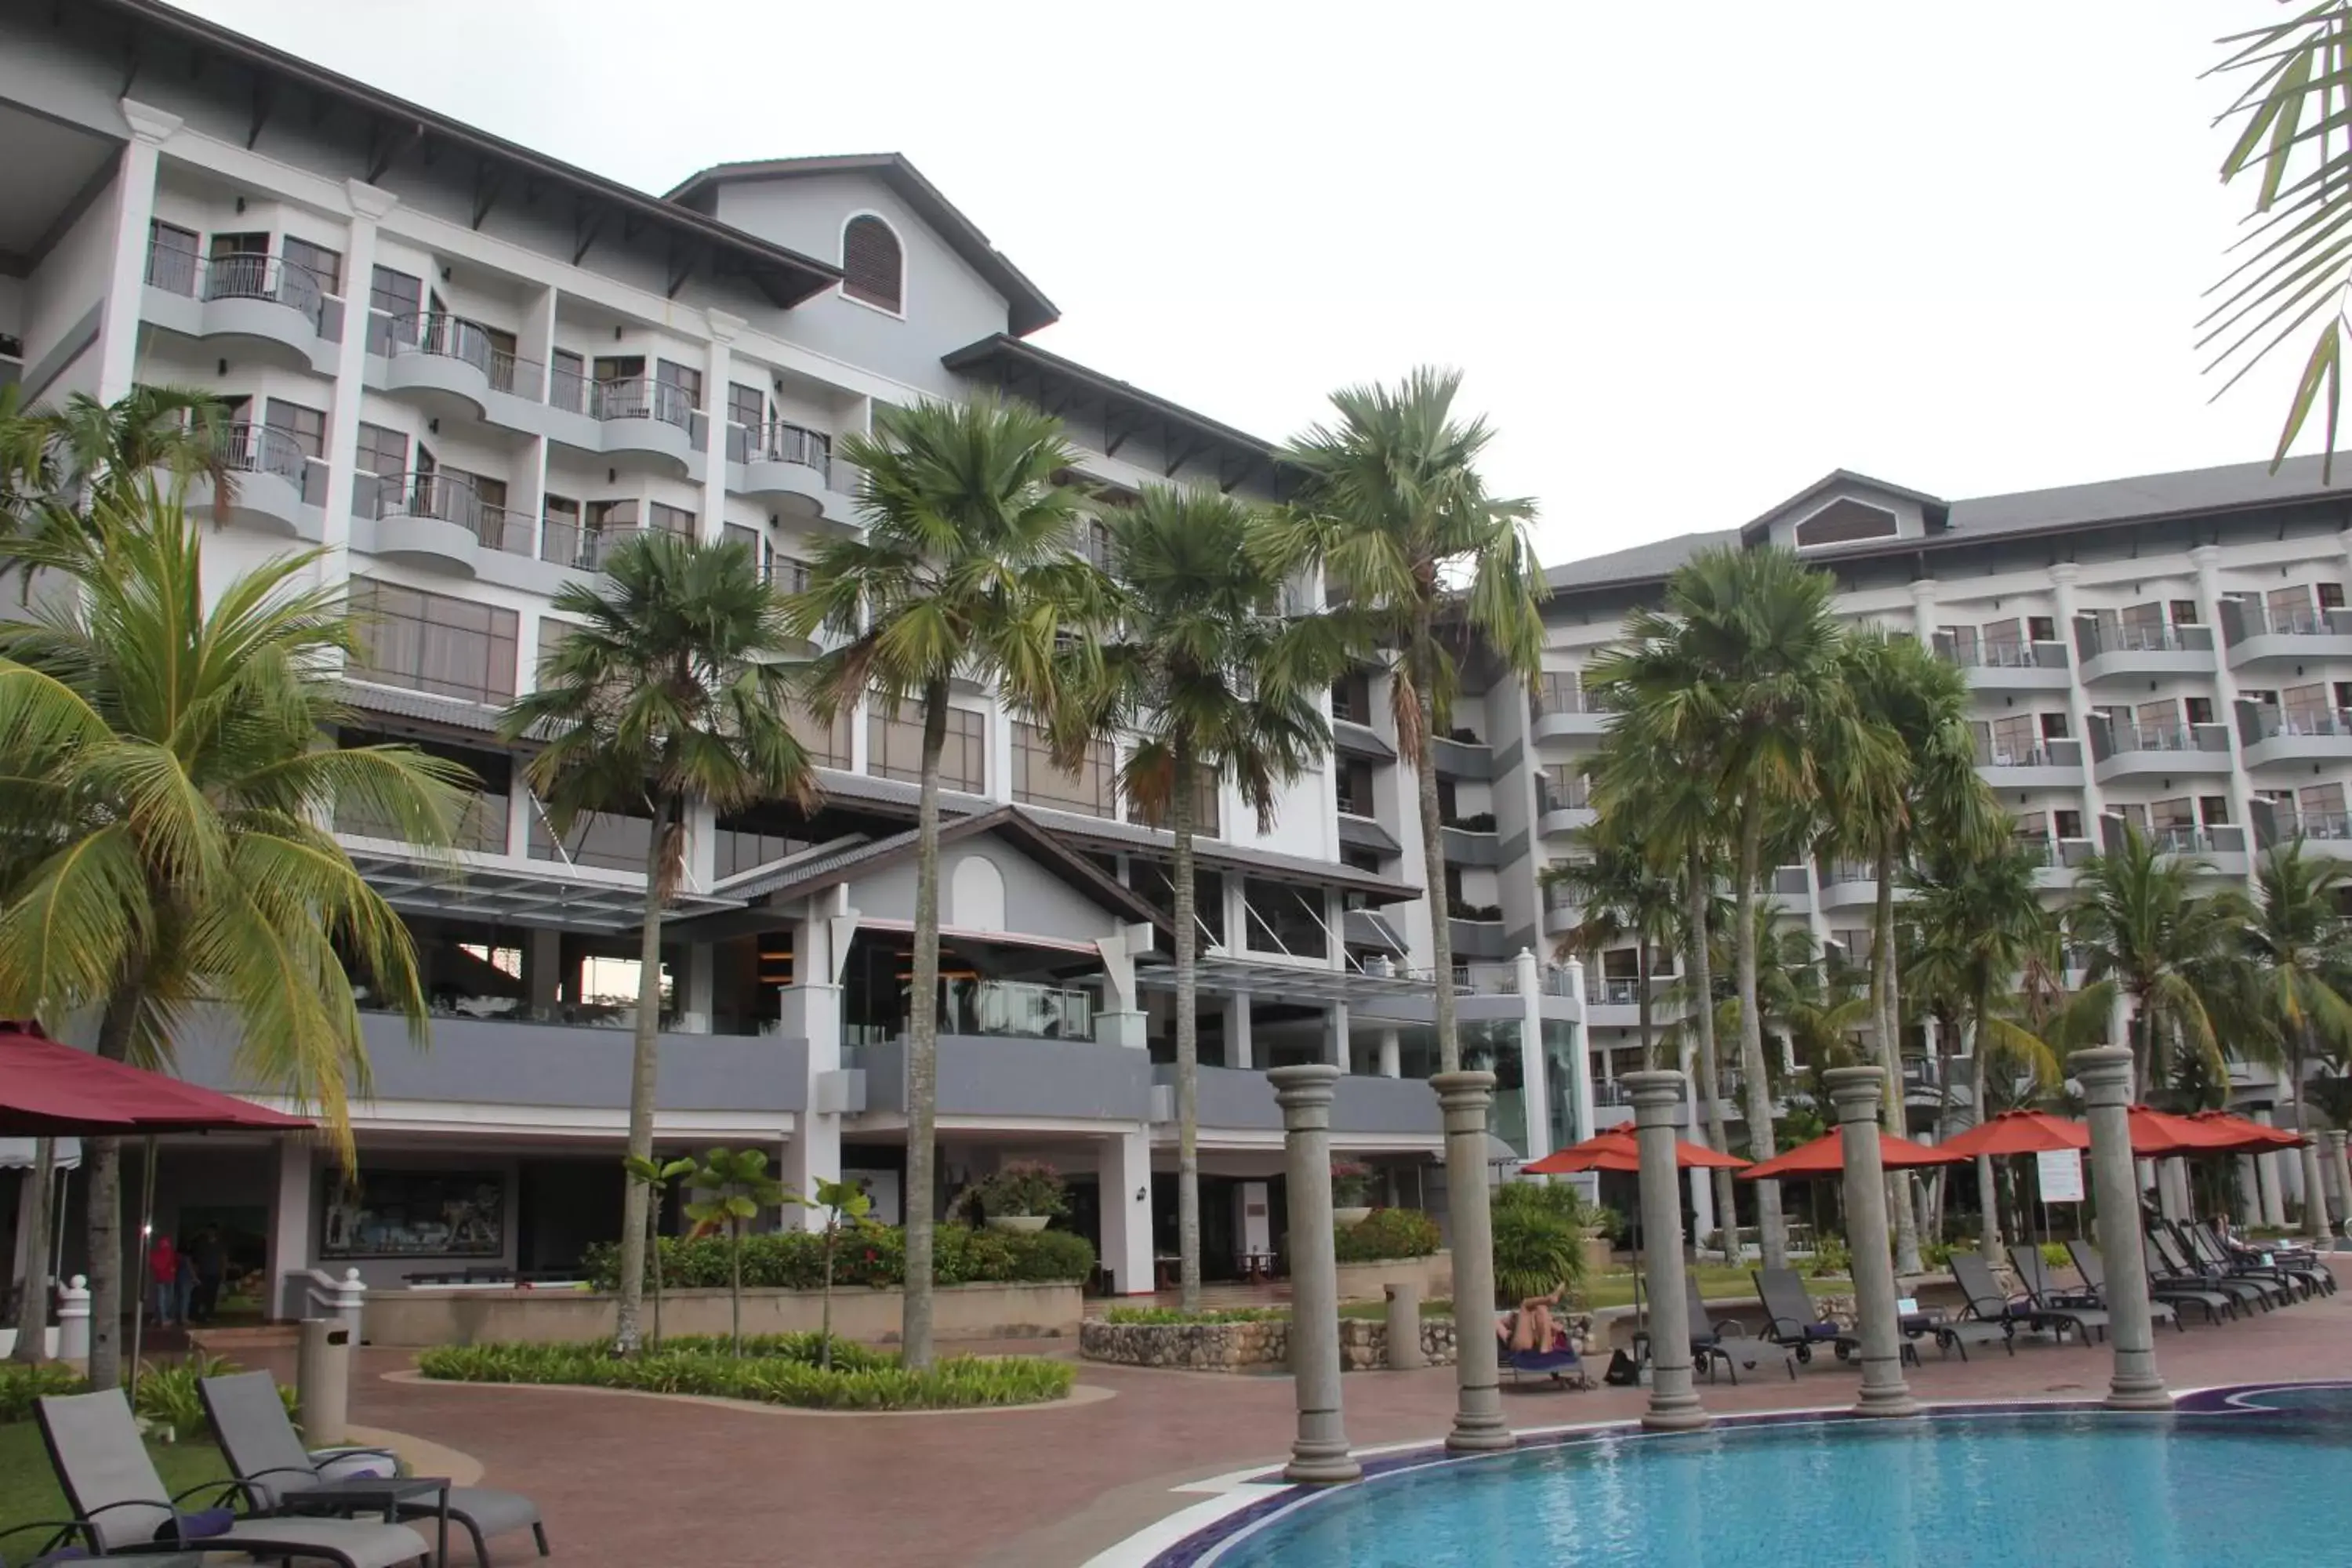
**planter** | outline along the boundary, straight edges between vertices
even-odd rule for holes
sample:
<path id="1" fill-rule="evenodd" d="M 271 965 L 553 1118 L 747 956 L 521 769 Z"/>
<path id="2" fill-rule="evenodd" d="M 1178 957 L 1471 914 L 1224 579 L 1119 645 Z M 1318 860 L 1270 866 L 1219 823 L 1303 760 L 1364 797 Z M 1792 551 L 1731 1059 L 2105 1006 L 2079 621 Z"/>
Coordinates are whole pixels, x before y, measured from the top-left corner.
<path id="1" fill-rule="evenodd" d="M 1372 1211 L 1370 1205 L 1334 1206 L 1333 1216 L 1335 1225 L 1343 1227 L 1360 1224 L 1367 1218 Z"/>
<path id="2" fill-rule="evenodd" d="M 1049 1223 L 1050 1215 L 992 1215 L 988 1217 L 986 1223 L 990 1228 L 1011 1232 L 1034 1233 L 1044 1230 Z"/>
<path id="3" fill-rule="evenodd" d="M 513 1341 L 552 1342 L 607 1339 L 614 1333 L 615 1301 L 610 1294 L 487 1288 L 374 1291 L 365 1304 L 365 1342 L 378 1345 L 410 1347 Z M 1076 1283 L 979 1283 L 937 1288 L 934 1331 L 940 1342 L 1068 1336 L 1076 1332 L 1083 1313 L 1080 1288 Z M 838 1286 L 834 1294 L 833 1331 L 845 1339 L 887 1345 L 898 1338 L 904 1309 L 899 1290 Z M 822 1291 L 746 1287 L 741 1298 L 744 1333 L 807 1332 L 819 1329 L 823 1309 Z M 730 1293 L 723 1289 L 696 1288 L 665 1291 L 661 1317 L 666 1334 L 726 1334 L 730 1329 Z"/>

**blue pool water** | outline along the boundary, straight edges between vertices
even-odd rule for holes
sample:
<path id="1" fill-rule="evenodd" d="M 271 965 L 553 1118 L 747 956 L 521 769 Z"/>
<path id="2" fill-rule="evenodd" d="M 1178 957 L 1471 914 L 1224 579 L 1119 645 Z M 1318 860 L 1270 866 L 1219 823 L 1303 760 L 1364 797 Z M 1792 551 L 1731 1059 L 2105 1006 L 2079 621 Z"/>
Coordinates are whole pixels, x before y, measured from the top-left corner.
<path id="1" fill-rule="evenodd" d="M 2342 1389 L 2271 1399 L 2276 1414 L 2124 1418 L 2090 1414 L 1947 1417 L 1911 1423 L 1826 1422 L 1751 1427 L 1670 1438 L 1612 1437 L 1401 1470 L 1309 1500 L 1210 1556 L 1216 1568 L 1968 1568 L 1979 1563 L 2010 1568 L 2198 1568 L 2352 1562 L 2352 1537 L 2337 1503 L 2352 1482 L 2352 1429 Z"/>

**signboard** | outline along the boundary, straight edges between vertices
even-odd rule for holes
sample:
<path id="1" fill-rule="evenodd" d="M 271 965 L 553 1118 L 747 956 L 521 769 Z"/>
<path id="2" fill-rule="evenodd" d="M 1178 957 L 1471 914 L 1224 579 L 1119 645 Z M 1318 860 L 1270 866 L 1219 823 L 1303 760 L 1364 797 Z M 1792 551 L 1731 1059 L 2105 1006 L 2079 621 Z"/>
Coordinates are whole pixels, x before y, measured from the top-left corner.
<path id="1" fill-rule="evenodd" d="M 2037 1174 L 2040 1195 L 2044 1203 L 2079 1203 L 2085 1199 L 2082 1151 L 2074 1149 L 2040 1151 L 2037 1154 Z"/>

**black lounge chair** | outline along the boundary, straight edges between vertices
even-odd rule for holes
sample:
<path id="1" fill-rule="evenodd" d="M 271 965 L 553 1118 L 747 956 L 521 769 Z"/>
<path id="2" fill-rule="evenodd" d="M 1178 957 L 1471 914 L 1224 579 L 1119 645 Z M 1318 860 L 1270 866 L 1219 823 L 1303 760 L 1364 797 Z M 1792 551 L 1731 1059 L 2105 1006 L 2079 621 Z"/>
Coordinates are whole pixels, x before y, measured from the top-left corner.
<path id="1" fill-rule="evenodd" d="M 2183 1302 L 2203 1308 L 2209 1322 L 2219 1322 L 2221 1311 L 2231 1306 L 2226 1297 L 2192 1287 L 2164 1284 L 2151 1275 L 2148 1279 L 2149 1307 L 2153 1321 L 2171 1323 L 2178 1331 L 2186 1332 L 2177 1307 Z M 2077 1238 L 2067 1243 L 2068 1250 L 2090 1296 L 2100 1305 L 2110 1306 L 2102 1255 L 2094 1244 Z"/>
<path id="2" fill-rule="evenodd" d="M 236 1483 L 210 1482 L 175 1497 L 169 1495 L 143 1443 L 121 1388 L 45 1398 L 36 1401 L 37 1417 L 62 1492 L 74 1517 L 51 1542 L 51 1550 L 77 1544 L 101 1557 L 138 1555 L 142 1563 L 173 1552 L 244 1553 L 268 1561 L 325 1561 L 343 1568 L 392 1568 L 430 1561 L 434 1552 L 423 1536 L 404 1524 L 323 1519 L 254 1518 L 223 1507 L 184 1511 L 180 1502 L 204 1492 L 218 1500 L 242 1490 Z"/>
<path id="3" fill-rule="evenodd" d="M 1738 1386 L 1738 1368 L 1743 1364 L 1752 1371 L 1760 1364 L 1761 1357 L 1745 1326 L 1736 1321 L 1719 1325 L 1715 1322 L 1701 1294 L 1696 1275 L 1685 1271 L 1686 1306 L 1689 1321 L 1690 1344 L 1695 1368 L 1703 1368 L 1712 1383 L 1718 1364 Z M 1788 1367 L 1792 1380 L 1795 1375 L 1793 1359 Z"/>
<path id="4" fill-rule="evenodd" d="M 2288 1286 L 2262 1279 L 2238 1277 L 2219 1267 L 2207 1265 L 2194 1258 L 2168 1226 L 2159 1224 L 2150 1226 L 2144 1234 L 2162 1263 L 2167 1279 L 2193 1280 L 2232 1296 L 2242 1306 L 2253 1303 L 2268 1312 L 2283 1303 L 2291 1293 Z"/>
<path id="5" fill-rule="evenodd" d="M 2176 1225 L 2175 1230 L 2193 1259 L 2207 1268 L 2217 1269 L 2233 1277 L 2256 1279 L 2282 1287 L 2286 1302 L 2308 1300 L 2320 1292 L 2319 1281 L 2311 1275 L 2286 1264 L 2284 1252 L 2263 1253 L 2248 1249 L 2234 1249 L 2224 1245 L 2206 1225 Z"/>
<path id="6" fill-rule="evenodd" d="M 1830 1321 L 1818 1317 L 1801 1277 L 1792 1268 L 1759 1268 L 1750 1272 L 1767 1320 L 1764 1339 L 1792 1352 L 1789 1372 L 1793 1379 L 1797 1363 L 1811 1363 L 1815 1346 L 1830 1346 L 1841 1362 L 1848 1359 L 1859 1346 L 1858 1337 Z"/>
<path id="7" fill-rule="evenodd" d="M 2036 1321 L 2063 1331 L 2070 1324 L 2085 1342 L 2104 1337 L 2109 1320 L 2105 1310 L 2093 1293 L 2063 1290 L 2051 1277 L 2038 1247 L 2021 1244 L 2010 1247 L 2011 1265 L 2033 1307 Z"/>
<path id="8" fill-rule="evenodd" d="M 2010 1328 L 2036 1326 L 2036 1315 L 2030 1300 L 2012 1298 L 2002 1291 L 1982 1253 L 1971 1250 L 1958 1250 L 1950 1254 L 1949 1266 L 1966 1300 L 1959 1321 L 1999 1322 Z"/>

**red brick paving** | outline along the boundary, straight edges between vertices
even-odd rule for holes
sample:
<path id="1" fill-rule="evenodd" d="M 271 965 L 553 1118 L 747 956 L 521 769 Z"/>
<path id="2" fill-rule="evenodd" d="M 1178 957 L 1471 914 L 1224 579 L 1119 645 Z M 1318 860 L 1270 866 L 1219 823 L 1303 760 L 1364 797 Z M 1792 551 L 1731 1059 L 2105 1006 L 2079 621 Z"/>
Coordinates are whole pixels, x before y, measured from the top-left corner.
<path id="1" fill-rule="evenodd" d="M 908 1568 L 980 1563 L 988 1568 L 1070 1568 L 1133 1530 L 1196 1499 L 1168 1495 L 1174 1483 L 1283 1458 L 1292 1428 L 1289 1380 L 1085 1366 L 1081 1381 L 1114 1391 L 1109 1401 L 1053 1409 L 927 1416 L 827 1416 L 750 1411 L 597 1393 L 397 1383 L 380 1376 L 404 1364 L 405 1352 L 369 1351 L 352 1394 L 352 1419 L 458 1447 L 486 1463 L 484 1484 L 520 1489 L 538 1500 L 549 1521 L 557 1568 L 676 1563 L 704 1568 L 765 1568 L 784 1563 Z M 2175 1388 L 2253 1381 L 2352 1377 L 2352 1290 L 2234 1323 L 2158 1333 L 2159 1364 Z M 1990 1349 L 1968 1364 L 1927 1351 L 1912 1385 L 1923 1399 L 2081 1397 L 2103 1391 L 2109 1361 L 2104 1348 L 2025 1343 L 2012 1358 Z M 1413 1373 L 1349 1374 L 1345 1384 L 1349 1434 L 1360 1445 L 1440 1437 L 1452 1410 L 1452 1369 Z M 1843 1404 L 1853 1395 L 1853 1372 L 1818 1364 L 1794 1381 L 1769 1363 L 1739 1385 L 1701 1386 L 1709 1406 L 1724 1411 Z M 1603 1388 L 1590 1393 L 1512 1392 L 1506 1404 L 1515 1426 L 1530 1426 L 1633 1417 L 1645 1401 L 1642 1390 Z"/>

